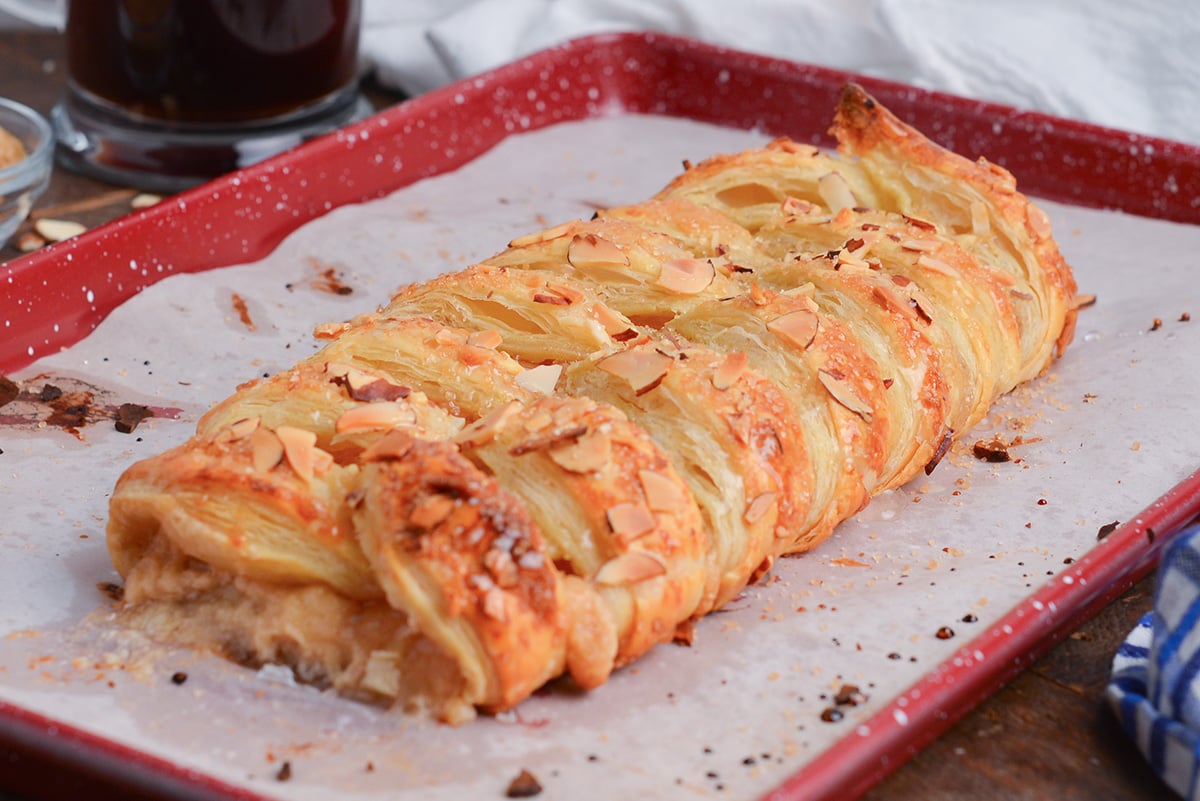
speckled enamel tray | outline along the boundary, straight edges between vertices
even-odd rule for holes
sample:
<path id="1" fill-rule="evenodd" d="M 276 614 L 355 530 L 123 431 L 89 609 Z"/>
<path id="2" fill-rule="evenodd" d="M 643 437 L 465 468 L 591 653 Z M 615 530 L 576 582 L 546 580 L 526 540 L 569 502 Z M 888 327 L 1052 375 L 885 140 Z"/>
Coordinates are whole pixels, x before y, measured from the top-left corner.
<path id="1" fill-rule="evenodd" d="M 1200 392 L 1195 269 L 1171 254 L 1200 252 L 1200 152 L 1193 148 L 859 78 L 882 102 L 958 152 L 999 160 L 1045 203 L 1064 251 L 1097 304 L 1082 314 L 1077 342 L 1049 374 L 1011 396 L 928 477 L 879 497 L 814 553 L 780 562 L 767 580 L 700 624 L 692 647 L 663 646 L 592 694 L 551 687 L 510 713 L 456 728 L 438 726 L 295 685 L 284 670 L 254 671 L 140 640 L 114 626 L 98 586 L 115 580 L 103 546 L 104 499 L 123 465 L 185 439 L 200 411 L 243 379 L 287 366 L 304 353 L 311 324 L 369 310 L 399 284 L 463 266 L 536 227 L 644 197 L 677 172 L 679 161 L 757 143 L 778 134 L 823 144 L 842 74 L 665 37 L 629 34 L 581 40 L 395 107 L 344 131 L 0 268 L 0 368 L 22 384 L 23 396 L 0 412 L 0 746 L 24 758 L 0 771 L 0 785 L 48 797 L 259 799 L 501 798 L 521 769 L 536 776 L 546 798 L 850 799 L 871 786 L 1153 565 L 1160 546 L 1200 511 L 1200 459 L 1187 400 Z M 91 418 L 77 425 L 40 392 L 46 384 L 90 395 Z M 99 419 L 124 401 L 148 405 L 157 415 L 126 435 Z M 986 463 L 972 457 L 971 442 L 998 436 L 1011 443 L 1012 462 Z"/>

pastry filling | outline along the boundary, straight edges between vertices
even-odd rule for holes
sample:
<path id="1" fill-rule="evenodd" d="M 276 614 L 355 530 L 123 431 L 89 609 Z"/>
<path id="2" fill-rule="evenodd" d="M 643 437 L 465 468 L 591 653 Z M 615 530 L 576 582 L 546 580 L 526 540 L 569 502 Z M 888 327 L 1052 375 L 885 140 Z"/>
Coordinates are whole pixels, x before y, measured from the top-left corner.
<path id="1" fill-rule="evenodd" d="M 389 606 L 385 600 L 353 600 L 321 584 L 270 583 L 236 576 L 183 554 L 166 536 L 156 536 L 126 579 L 123 619 L 157 639 L 208 651 L 249 667 L 277 664 L 289 667 L 301 682 L 355 697 L 454 722 L 474 717 L 473 707 L 461 701 L 465 686 L 457 664 L 412 626 L 406 614 Z"/>

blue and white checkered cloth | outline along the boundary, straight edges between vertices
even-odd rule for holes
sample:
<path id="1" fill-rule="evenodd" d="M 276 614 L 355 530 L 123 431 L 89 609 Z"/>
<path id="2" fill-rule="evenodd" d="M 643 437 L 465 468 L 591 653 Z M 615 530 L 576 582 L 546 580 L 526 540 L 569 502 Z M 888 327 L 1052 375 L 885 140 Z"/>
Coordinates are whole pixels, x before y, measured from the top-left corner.
<path id="1" fill-rule="evenodd" d="M 1166 548 L 1160 563 L 1153 610 L 1145 615 L 1114 656 L 1112 676 L 1107 691 L 1109 703 L 1154 770 L 1168 786 L 1190 801 L 1200 801 L 1200 525 L 1194 525 L 1177 536 Z"/>

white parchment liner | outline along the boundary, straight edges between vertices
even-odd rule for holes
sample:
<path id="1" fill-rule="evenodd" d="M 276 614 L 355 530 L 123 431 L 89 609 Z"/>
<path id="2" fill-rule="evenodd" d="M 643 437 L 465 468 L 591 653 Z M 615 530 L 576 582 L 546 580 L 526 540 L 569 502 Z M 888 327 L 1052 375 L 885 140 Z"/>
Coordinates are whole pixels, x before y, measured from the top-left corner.
<path id="1" fill-rule="evenodd" d="M 8 422 L 0 431 L 0 699 L 266 796 L 284 799 L 497 799 L 521 768 L 534 773 L 550 798 L 753 798 L 768 790 L 855 727 L 1090 548 L 1104 524 L 1128 520 L 1200 464 L 1193 408 L 1200 391 L 1200 329 L 1197 275 L 1200 228 L 1044 203 L 1081 288 L 1099 301 L 1081 314 L 1076 344 L 1044 377 L 1004 400 L 931 474 L 880 497 L 812 554 L 779 562 L 768 580 L 701 624 L 693 647 L 663 646 L 589 694 L 552 687 L 510 713 L 451 729 L 288 683 L 286 671 L 251 671 L 214 658 L 148 643 L 111 623 L 97 583 L 118 580 L 103 545 L 107 498 L 119 473 L 133 461 L 184 441 L 202 412 L 246 379 L 282 370 L 316 348 L 311 326 L 373 309 L 401 284 L 462 267 L 498 251 L 510 238 L 608 206 L 646 199 L 679 171 L 680 161 L 759 144 L 764 135 L 677 120 L 627 115 L 564 125 L 515 136 L 458 172 L 421 182 L 374 203 L 340 209 L 298 230 L 263 262 L 164 280 L 115 311 L 88 339 L 15 375 L 27 388 L 84 381 L 110 400 L 178 410 L 177 419 L 152 418 L 128 435 L 103 422 L 72 434 Z M 987 464 L 971 457 L 970 443 L 996 435 L 1024 438 L 1013 463 Z M 858 705 L 842 704 L 838 723 L 820 717 L 848 684 L 858 688 Z M 329 269 L 353 292 L 341 296 L 319 288 Z M 252 332 L 234 306 L 234 294 L 244 300 Z"/>

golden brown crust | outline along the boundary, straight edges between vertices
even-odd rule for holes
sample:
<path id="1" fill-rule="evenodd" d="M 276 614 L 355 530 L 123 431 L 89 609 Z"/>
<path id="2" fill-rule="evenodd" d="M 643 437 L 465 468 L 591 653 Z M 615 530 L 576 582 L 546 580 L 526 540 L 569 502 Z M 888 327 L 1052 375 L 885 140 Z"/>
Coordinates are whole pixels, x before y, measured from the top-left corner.
<path id="1" fill-rule="evenodd" d="M 1077 289 L 1071 270 L 1063 258 L 1052 235 L 1049 219 L 1044 212 L 1016 190 L 1016 179 L 1006 169 L 981 158 L 975 163 L 940 147 L 900 120 L 856 84 L 847 84 L 842 91 L 831 131 L 847 153 L 871 160 L 876 154 L 893 163 L 928 168 L 954 186 L 971 188 L 992 207 L 997 218 L 1013 228 L 1006 234 L 1016 241 L 1013 246 L 1024 252 L 1023 264 L 1032 289 L 1041 305 L 1042 328 L 1048 340 L 1031 358 L 1034 375 L 1070 343 L 1077 311 L 1072 302 Z"/>
<path id="2" fill-rule="evenodd" d="M 611 406 L 583 398 L 545 398 L 506 417 L 488 443 L 463 452 L 488 466 L 499 481 L 519 495 L 548 534 L 548 552 L 563 573 L 583 578 L 605 602 L 617 636 L 616 666 L 631 661 L 654 645 L 670 639 L 677 625 L 695 614 L 706 589 L 708 542 L 702 521 L 688 490 L 666 455 L 643 430 Z"/>
<path id="3" fill-rule="evenodd" d="M 406 443 L 369 457 L 354 504 L 354 521 L 366 553 L 392 606 L 407 610 L 418 628 L 446 651 L 457 656 L 467 682 L 465 701 L 489 709 L 503 709 L 517 702 L 560 671 L 565 642 L 556 571 L 547 555 L 540 533 L 522 504 L 457 452 L 453 444 L 409 439 Z"/>
<path id="4" fill-rule="evenodd" d="M 653 199 L 520 238 L 480 265 L 400 290 L 380 311 L 317 329 L 325 348 L 286 372 L 244 385 L 205 415 L 189 443 L 129 467 L 112 496 L 108 547 L 126 581 L 129 616 L 156 633 L 251 662 L 286 660 L 305 678 L 461 721 L 475 709 L 504 710 L 560 674 L 589 689 L 755 582 L 780 555 L 813 548 L 876 494 L 934 466 L 952 439 L 980 420 L 995 399 L 1043 369 L 1071 338 L 1076 310 L 1073 279 L 1054 242 L 1045 215 L 1017 192 L 1011 174 L 985 162 L 971 162 L 937 147 L 855 87 L 845 89 L 833 126 L 843 156 L 785 140 L 692 165 Z"/>

